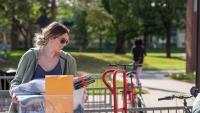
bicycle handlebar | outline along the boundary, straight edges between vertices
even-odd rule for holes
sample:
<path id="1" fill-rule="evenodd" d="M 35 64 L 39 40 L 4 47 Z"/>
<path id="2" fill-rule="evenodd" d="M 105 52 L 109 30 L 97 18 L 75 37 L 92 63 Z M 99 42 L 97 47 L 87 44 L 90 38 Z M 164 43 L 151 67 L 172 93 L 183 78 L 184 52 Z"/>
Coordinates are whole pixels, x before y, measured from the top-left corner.
<path id="1" fill-rule="evenodd" d="M 115 67 L 120 66 L 134 66 L 131 64 L 109 64 L 109 66 L 117 66 Z"/>
<path id="2" fill-rule="evenodd" d="M 165 100 L 170 100 L 174 99 L 170 96 L 166 96 L 168 97 L 158 98 L 158 101 Z"/>
<path id="3" fill-rule="evenodd" d="M 125 67 L 132 66 L 142 66 L 142 64 L 109 64 L 109 66 L 116 66 L 114 67 L 121 66 L 125 66 L 123 67 L 127 66 Z"/>
<path id="4" fill-rule="evenodd" d="M 187 99 L 193 97 L 191 96 L 179 96 L 173 95 L 171 96 L 167 96 L 162 98 L 158 98 L 158 101 L 165 100 L 173 100 L 174 98 L 181 99 Z"/>

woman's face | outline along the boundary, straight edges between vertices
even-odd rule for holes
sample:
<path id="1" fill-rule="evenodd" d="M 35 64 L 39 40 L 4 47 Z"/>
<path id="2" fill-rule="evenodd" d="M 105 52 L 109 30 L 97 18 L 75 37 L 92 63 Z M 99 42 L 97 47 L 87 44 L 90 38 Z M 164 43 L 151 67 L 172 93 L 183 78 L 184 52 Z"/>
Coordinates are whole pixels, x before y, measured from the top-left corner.
<path id="1" fill-rule="evenodd" d="M 55 51 L 59 51 L 63 49 L 65 45 L 66 46 L 69 42 L 69 35 L 66 33 L 54 39 L 50 39 L 50 42 L 52 47 Z"/>

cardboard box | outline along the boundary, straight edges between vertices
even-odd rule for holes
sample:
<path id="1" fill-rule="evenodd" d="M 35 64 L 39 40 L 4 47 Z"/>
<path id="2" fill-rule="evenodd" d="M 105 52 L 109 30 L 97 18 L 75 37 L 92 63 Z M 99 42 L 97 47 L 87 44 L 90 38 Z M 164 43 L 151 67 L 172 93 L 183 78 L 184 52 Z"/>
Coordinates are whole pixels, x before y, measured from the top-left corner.
<path id="1" fill-rule="evenodd" d="M 46 112 L 44 113 L 73 113 L 73 93 L 74 89 L 73 82 L 73 76 L 68 76 L 70 75 L 64 76 L 66 75 L 60 76 L 55 76 L 49 75 L 51 76 L 46 76 L 45 81 L 46 81 L 45 88 L 46 86 L 45 102 Z M 54 108 L 53 110 L 54 112 L 51 111 L 52 107 Z"/>

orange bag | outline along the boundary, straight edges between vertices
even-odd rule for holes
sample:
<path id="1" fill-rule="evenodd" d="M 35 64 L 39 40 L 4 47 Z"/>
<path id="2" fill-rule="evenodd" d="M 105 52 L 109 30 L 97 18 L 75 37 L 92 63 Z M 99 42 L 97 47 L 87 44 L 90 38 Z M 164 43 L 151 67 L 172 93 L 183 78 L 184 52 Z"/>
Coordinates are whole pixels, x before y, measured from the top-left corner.
<path id="1" fill-rule="evenodd" d="M 74 89 L 73 82 L 73 76 L 71 75 L 58 75 L 60 76 L 54 75 L 56 76 L 49 75 L 51 76 L 46 76 L 45 81 L 46 94 L 45 95 L 45 104 L 46 110 L 45 108 L 45 113 L 73 113 L 73 93 Z"/>

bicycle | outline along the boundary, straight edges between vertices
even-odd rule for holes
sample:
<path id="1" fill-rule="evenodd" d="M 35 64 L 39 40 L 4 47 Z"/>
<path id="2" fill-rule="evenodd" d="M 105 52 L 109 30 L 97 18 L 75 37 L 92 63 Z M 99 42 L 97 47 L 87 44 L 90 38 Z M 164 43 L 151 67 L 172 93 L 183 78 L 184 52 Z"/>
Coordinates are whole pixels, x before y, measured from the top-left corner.
<path id="1" fill-rule="evenodd" d="M 184 106 L 184 113 L 192 113 L 192 112 L 188 106 L 187 105 L 187 101 L 186 100 L 194 96 L 179 96 L 173 95 L 171 96 L 167 96 L 162 98 L 158 98 L 158 101 L 167 100 L 172 100 L 176 98 L 177 99 L 183 99 L 184 100 L 183 104 Z"/>
<path id="2" fill-rule="evenodd" d="M 134 70 L 138 67 L 136 66 L 143 66 L 140 64 L 109 64 L 109 66 L 118 67 L 122 67 L 126 72 L 127 70 L 126 75 L 126 76 L 130 78 L 130 83 L 127 83 L 127 92 L 130 103 L 130 108 L 131 106 L 130 112 L 134 112 L 134 109 L 131 108 L 141 108 L 145 107 L 145 106 L 142 96 L 142 87 L 141 83 L 137 81 L 137 86 L 134 84 L 133 79 L 136 75 L 136 70 Z M 131 71 L 127 71 L 128 67 L 132 67 L 132 70 Z M 136 93 L 136 89 L 138 89 L 138 94 Z M 143 111 L 139 111 L 139 113 L 143 113 Z"/>

